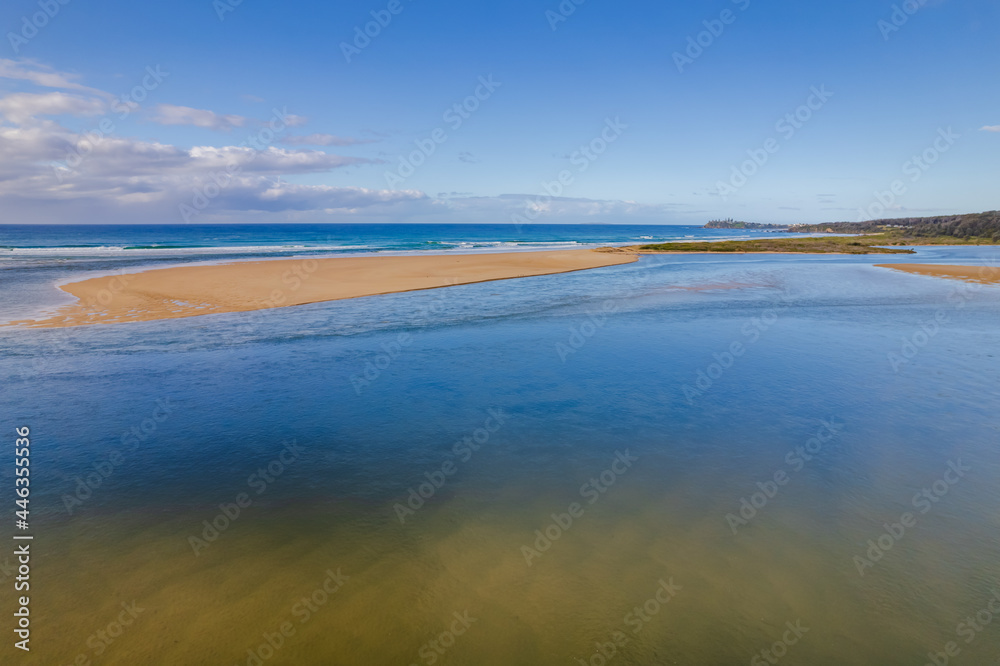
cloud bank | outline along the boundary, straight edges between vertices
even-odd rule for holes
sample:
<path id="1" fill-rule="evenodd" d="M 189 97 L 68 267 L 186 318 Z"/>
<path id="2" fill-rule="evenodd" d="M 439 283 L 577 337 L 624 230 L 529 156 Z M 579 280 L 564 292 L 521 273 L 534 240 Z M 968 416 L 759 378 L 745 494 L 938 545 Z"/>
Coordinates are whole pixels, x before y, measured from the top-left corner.
<path id="1" fill-rule="evenodd" d="M 0 59 L 0 77 L 11 87 L 31 88 L 0 94 L 0 223 L 352 222 L 474 222 L 536 224 L 550 222 L 661 222 L 675 210 L 665 206 L 524 194 L 489 196 L 455 195 L 433 198 L 418 190 L 397 190 L 296 183 L 306 177 L 313 184 L 326 173 L 384 163 L 381 159 L 339 155 L 316 148 L 359 146 L 377 141 L 322 133 L 292 135 L 287 130 L 307 124 L 308 118 L 277 110 L 269 121 L 163 102 L 144 110 L 133 101 L 82 84 L 77 77 L 33 61 Z M 132 114 L 157 125 L 193 127 L 223 133 L 222 145 L 180 146 L 122 136 L 117 124 Z M 465 153 L 459 159 L 475 160 Z"/>

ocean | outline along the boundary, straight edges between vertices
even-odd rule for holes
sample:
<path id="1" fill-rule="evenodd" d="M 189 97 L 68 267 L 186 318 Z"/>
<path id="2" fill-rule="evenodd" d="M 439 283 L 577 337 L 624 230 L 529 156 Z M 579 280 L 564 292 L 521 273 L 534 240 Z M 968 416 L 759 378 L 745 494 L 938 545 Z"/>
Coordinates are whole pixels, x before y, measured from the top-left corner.
<path id="1" fill-rule="evenodd" d="M 0 225 L 0 258 L 60 256 L 98 256 L 145 257 L 235 254 L 258 256 L 280 255 L 295 252 L 332 252 L 343 253 L 374 252 L 506 250 L 595 246 L 650 241 L 740 239 L 767 236 L 779 231 L 711 229 L 694 226 L 504 224 L 492 225 L 429 224 L 272 224 L 258 225 Z"/>
<path id="2" fill-rule="evenodd" d="M 40 330 L 0 328 L 0 427 L 13 448 L 16 427 L 31 429 L 32 649 L 19 663 L 190 664 L 590 664 L 787 664 L 891 666 L 935 661 L 988 665 L 1000 661 L 1000 525 L 1000 333 L 996 327 L 1000 288 L 905 274 L 875 265 L 885 263 L 998 264 L 997 247 L 926 247 L 911 255 L 660 255 L 624 266 L 260 311 L 106 326 Z M 767 233 L 673 227 L 577 226 L 309 226 L 213 227 L 0 227 L 0 287 L 5 321 L 67 301 L 53 285 L 104 273 L 203 261 L 370 252 L 487 251 L 746 237 Z M 10 551 L 0 557 L 3 585 L 13 584 Z M 0 466 L 2 484 L 13 496 L 13 465 Z"/>

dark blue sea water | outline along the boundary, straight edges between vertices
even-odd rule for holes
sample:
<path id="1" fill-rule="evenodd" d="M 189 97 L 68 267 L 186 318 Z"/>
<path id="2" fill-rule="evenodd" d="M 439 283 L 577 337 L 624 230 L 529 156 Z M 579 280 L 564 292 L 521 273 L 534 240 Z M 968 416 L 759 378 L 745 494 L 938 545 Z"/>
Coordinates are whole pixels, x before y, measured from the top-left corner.
<path id="1" fill-rule="evenodd" d="M 496 225 L 426 224 L 274 224 L 260 225 L 0 225 L 0 258 L 23 256 L 181 255 L 241 252 L 255 254 L 298 252 L 423 251 L 474 250 L 599 245 L 657 240 L 750 238 L 776 233 L 771 231 L 708 229 L 693 226 L 501 224 Z"/>
<path id="2" fill-rule="evenodd" d="M 33 608 L 39 648 L 23 664 L 69 664 L 79 655 L 107 664 L 734 664 L 779 663 L 885 666 L 932 663 L 930 655 L 958 648 L 954 663 L 994 664 L 1000 656 L 1000 621 L 989 608 L 1000 581 L 1000 288 L 906 274 L 874 264 L 903 262 L 996 265 L 998 247 L 933 248 L 896 256 L 652 255 L 626 266 L 278 309 L 130 324 L 43 330 L 0 329 L 0 428 L 12 446 L 16 426 L 32 430 Z M 24 310 L 52 297 L 53 283 L 121 267 L 220 258 L 220 252 L 129 259 L 60 251 L 10 260 L 1 268 L 4 309 Z M 537 242 L 625 243 L 684 231 L 585 227 L 592 235 L 573 240 L 563 227 Z M 199 234 L 214 247 L 292 242 L 270 227 L 260 238 L 245 228 Z M 315 242 L 412 250 L 380 228 Z M 144 610 L 108 644 L 96 637 L 134 600 Z M 449 236 L 438 228 L 437 243 L 513 242 L 490 229 Z M 4 230 L 5 245 L 69 245 L 72 232 L 46 239 Z M 149 229 L 129 247 L 170 241 Z M 120 229 L 91 242 L 126 246 Z M 13 488 L 13 465 L 0 467 L 3 488 Z"/>

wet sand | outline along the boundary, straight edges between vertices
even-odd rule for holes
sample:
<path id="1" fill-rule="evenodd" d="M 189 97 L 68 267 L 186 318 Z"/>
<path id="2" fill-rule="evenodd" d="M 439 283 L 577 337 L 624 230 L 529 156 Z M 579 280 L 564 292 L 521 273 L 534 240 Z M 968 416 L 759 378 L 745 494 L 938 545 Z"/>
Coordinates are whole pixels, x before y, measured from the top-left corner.
<path id="1" fill-rule="evenodd" d="M 1000 284 L 1000 267 L 992 266 L 967 266 L 924 264 L 878 264 L 877 267 L 883 267 L 913 274 L 951 279 L 955 279 L 982 284 Z"/>
<path id="2" fill-rule="evenodd" d="M 243 262 L 204 266 L 185 266 L 90 279 L 61 286 L 63 290 L 79 300 L 39 319 L 12 321 L 10 325 L 45 328 L 144 321 L 257 310 L 384 294 L 437 288 L 489 281 L 563 273 L 636 262 L 636 255 L 598 253 L 590 250 L 573 250 L 490 254 L 351 257 Z"/>

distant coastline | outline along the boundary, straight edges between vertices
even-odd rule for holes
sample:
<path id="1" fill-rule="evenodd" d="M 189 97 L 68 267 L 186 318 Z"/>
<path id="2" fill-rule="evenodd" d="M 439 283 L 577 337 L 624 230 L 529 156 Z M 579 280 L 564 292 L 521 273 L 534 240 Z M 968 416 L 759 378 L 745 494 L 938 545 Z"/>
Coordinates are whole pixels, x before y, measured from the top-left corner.
<path id="1" fill-rule="evenodd" d="M 809 234 L 824 233 L 851 234 L 851 237 L 785 238 L 686 243 L 681 242 L 636 245 L 616 250 L 643 253 L 696 252 L 830 253 L 871 254 L 913 253 L 913 250 L 893 249 L 903 246 L 954 245 L 1000 245 L 1000 211 L 988 211 L 983 213 L 913 218 L 894 218 L 857 222 L 843 222 L 812 224 L 794 224 L 783 228 L 777 225 L 743 222 L 730 219 L 710 221 L 704 228 L 772 230 L 777 227 L 787 232 Z"/>
<path id="2" fill-rule="evenodd" d="M 712 241 L 678 242 L 648 244 L 614 248 L 602 248 L 598 251 L 615 253 L 656 254 L 681 253 L 797 253 L 820 254 L 913 254 L 914 250 L 879 246 L 885 244 L 885 237 L 877 236 L 845 237 L 840 236 L 788 238 L 774 238 L 737 241 Z"/>
<path id="3" fill-rule="evenodd" d="M 713 220 L 704 225 L 704 229 L 739 229 L 762 230 L 788 230 L 788 225 L 784 225 L 738 221 L 731 219 Z"/>
<path id="4" fill-rule="evenodd" d="M 944 216 L 882 219 L 860 222 L 842 222 L 818 224 L 799 224 L 790 226 L 788 231 L 806 233 L 879 234 L 895 245 L 980 244 L 1000 244 L 1000 211 L 988 211 L 980 213 Z"/>

